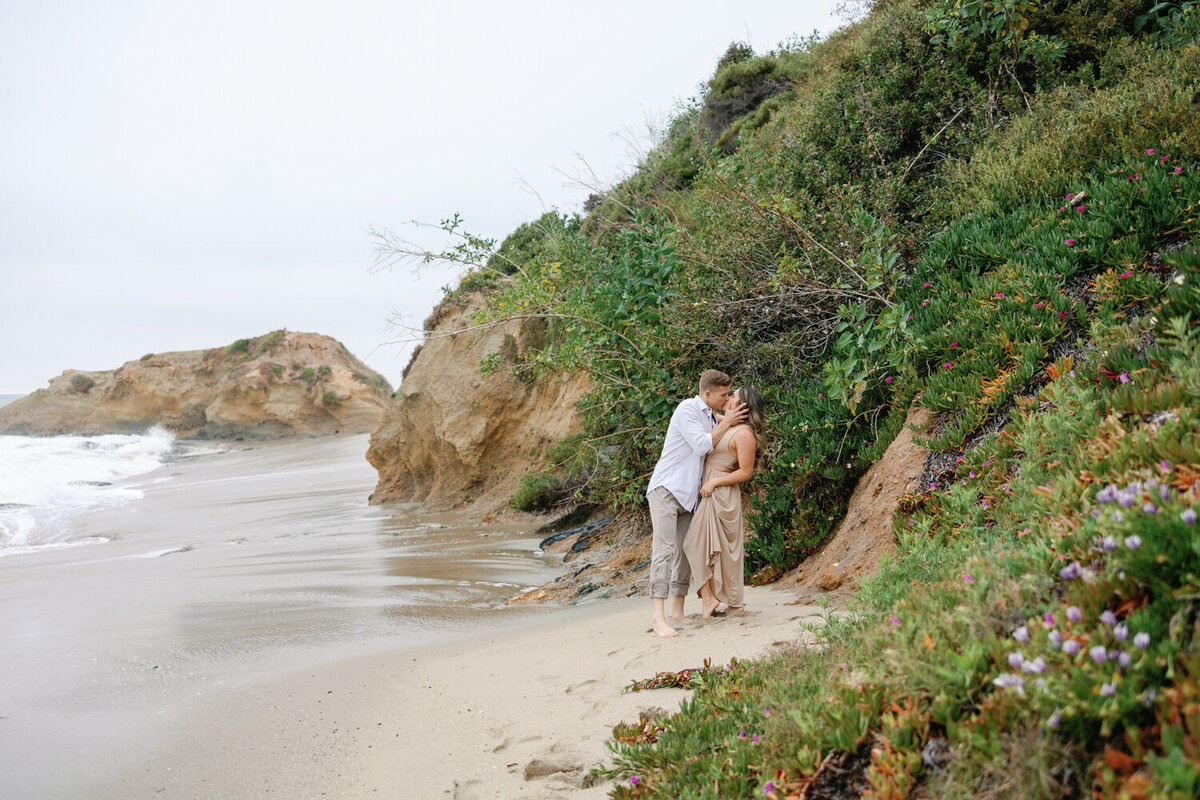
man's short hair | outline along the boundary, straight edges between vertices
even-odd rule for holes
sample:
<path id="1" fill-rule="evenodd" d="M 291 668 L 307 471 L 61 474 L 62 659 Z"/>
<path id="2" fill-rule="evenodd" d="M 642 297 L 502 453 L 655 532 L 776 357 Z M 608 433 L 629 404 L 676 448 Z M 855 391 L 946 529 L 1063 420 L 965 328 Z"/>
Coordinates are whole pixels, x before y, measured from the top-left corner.
<path id="1" fill-rule="evenodd" d="M 731 378 L 726 374 L 718 370 L 712 369 L 707 369 L 701 375 L 699 381 L 699 393 L 702 394 L 706 391 L 714 390 L 718 388 L 731 386 Z"/>

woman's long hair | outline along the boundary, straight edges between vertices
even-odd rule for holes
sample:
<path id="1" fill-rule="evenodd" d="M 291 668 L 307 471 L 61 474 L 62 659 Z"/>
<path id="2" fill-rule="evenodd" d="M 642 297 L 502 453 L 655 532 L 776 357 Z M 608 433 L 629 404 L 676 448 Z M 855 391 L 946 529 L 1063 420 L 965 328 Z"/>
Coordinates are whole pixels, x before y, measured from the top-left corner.
<path id="1" fill-rule="evenodd" d="M 743 385 L 736 390 L 738 398 L 747 408 L 747 415 L 745 422 L 752 430 L 759 441 L 761 450 L 765 433 L 766 418 L 763 412 L 763 397 L 753 386 Z"/>

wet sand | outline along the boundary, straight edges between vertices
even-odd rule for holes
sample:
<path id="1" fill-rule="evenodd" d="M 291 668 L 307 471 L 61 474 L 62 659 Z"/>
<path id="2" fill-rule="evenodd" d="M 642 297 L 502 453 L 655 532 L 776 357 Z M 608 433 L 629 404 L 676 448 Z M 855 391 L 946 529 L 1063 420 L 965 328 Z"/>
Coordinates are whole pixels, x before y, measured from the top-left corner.
<path id="1" fill-rule="evenodd" d="M 622 694 L 624 685 L 660 672 L 760 655 L 775 645 L 808 640 L 803 624 L 819 622 L 820 609 L 790 605 L 790 594 L 769 588 L 748 588 L 746 616 L 691 621 L 675 639 L 660 639 L 649 631 L 649 601 L 643 597 L 606 600 L 503 623 L 441 644 L 400 648 L 279 675 L 230 690 L 208 704 L 141 765 L 93 796 L 101 798 L 318 798 L 602 798 L 611 785 L 590 776 L 590 769 L 609 762 L 605 743 L 614 724 L 636 720 L 642 709 L 675 709 L 688 692 L 677 688 Z"/>
<path id="2" fill-rule="evenodd" d="M 196 717 L 205 718 L 234 691 L 294 670 L 335 664 L 346 658 L 443 641 L 529 612 L 499 606 L 504 598 L 556 576 L 564 568 L 535 552 L 538 539 L 526 525 L 483 526 L 452 515 L 429 515 L 410 507 L 371 507 L 366 503 L 376 475 L 364 458 L 367 436 L 264 444 L 184 445 L 178 460 L 128 483 L 145 492 L 143 499 L 68 521 L 64 539 L 102 543 L 0 557 L 0 753 L 0 796 L 21 798 L 116 797 L 102 787 L 140 765 Z"/>

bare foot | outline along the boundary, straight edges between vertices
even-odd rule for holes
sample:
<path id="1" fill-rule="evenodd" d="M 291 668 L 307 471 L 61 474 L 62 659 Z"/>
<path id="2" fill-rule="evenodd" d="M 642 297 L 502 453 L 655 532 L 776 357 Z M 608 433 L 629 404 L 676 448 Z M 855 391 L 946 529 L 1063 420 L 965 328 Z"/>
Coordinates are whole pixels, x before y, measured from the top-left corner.
<path id="1" fill-rule="evenodd" d="M 731 614 L 741 614 L 745 612 L 745 606 L 726 606 L 725 612 Z"/>
<path id="2" fill-rule="evenodd" d="M 702 616 L 707 617 L 711 617 L 721 602 L 714 597 L 711 600 L 705 599 L 702 604 Z"/>
<path id="3" fill-rule="evenodd" d="M 682 614 L 678 615 L 671 614 L 668 618 L 671 621 L 679 623 L 687 623 L 690 619 L 685 615 Z"/>
<path id="4" fill-rule="evenodd" d="M 656 634 L 661 637 L 666 638 L 677 636 L 678 632 L 674 629 L 670 627 L 664 619 L 655 619 L 652 624 L 653 629 Z"/>

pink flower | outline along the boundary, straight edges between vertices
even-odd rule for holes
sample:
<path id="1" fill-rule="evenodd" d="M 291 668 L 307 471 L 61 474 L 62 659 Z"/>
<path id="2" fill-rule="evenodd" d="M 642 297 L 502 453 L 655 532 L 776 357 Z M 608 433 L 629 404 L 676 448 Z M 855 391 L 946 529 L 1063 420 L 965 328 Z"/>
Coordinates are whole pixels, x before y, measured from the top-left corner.
<path id="1" fill-rule="evenodd" d="M 926 282 L 922 284 L 922 288 L 927 288 L 931 286 L 933 284 L 930 282 Z"/>
<path id="2" fill-rule="evenodd" d="M 1074 245 L 1077 241 L 1073 238 L 1069 238 L 1065 240 L 1065 244 L 1069 247 Z"/>
<path id="3" fill-rule="evenodd" d="M 957 341 L 955 341 L 950 344 L 950 348 L 958 348 L 959 345 Z"/>
<path id="4" fill-rule="evenodd" d="M 1001 299 L 1005 297 L 1004 293 L 999 291 L 995 294 L 996 298 Z"/>
<path id="5" fill-rule="evenodd" d="M 1068 201 L 1072 200 L 1075 196 L 1075 194 L 1073 193 L 1068 193 L 1064 198 Z"/>
<path id="6" fill-rule="evenodd" d="M 954 362 L 952 361 L 948 361 L 943 364 L 943 368 L 946 369 L 950 369 L 954 367 Z"/>
<path id="7" fill-rule="evenodd" d="M 885 384 L 889 384 L 893 382 L 894 378 L 893 377 L 889 375 L 884 378 L 884 382 Z"/>
<path id="8" fill-rule="evenodd" d="M 1123 385 L 1129 383 L 1129 378 L 1127 372 L 1123 372 L 1117 377 Z"/>
<path id="9" fill-rule="evenodd" d="M 1132 276 L 1133 272 L 1129 270 L 1120 274 L 1118 277 L 1122 279 L 1128 278 Z"/>
<path id="10" fill-rule="evenodd" d="M 634 787 L 640 786 L 641 782 L 640 776 L 631 776 L 629 780 L 631 785 Z"/>
<path id="11" fill-rule="evenodd" d="M 968 571 L 964 571 L 962 578 L 963 585 L 967 585 L 971 583 L 975 580 Z"/>
<path id="12" fill-rule="evenodd" d="M 1183 170 L 1183 166 L 1176 166 L 1173 170 L 1174 174 L 1181 174 Z"/>
<path id="13" fill-rule="evenodd" d="M 1086 205 L 1080 205 L 1076 207 L 1075 206 L 1075 211 L 1079 213 L 1082 213 L 1086 211 Z"/>
<path id="14" fill-rule="evenodd" d="M 1145 151 L 1146 155 L 1153 155 L 1156 151 L 1154 148 L 1150 148 Z"/>

